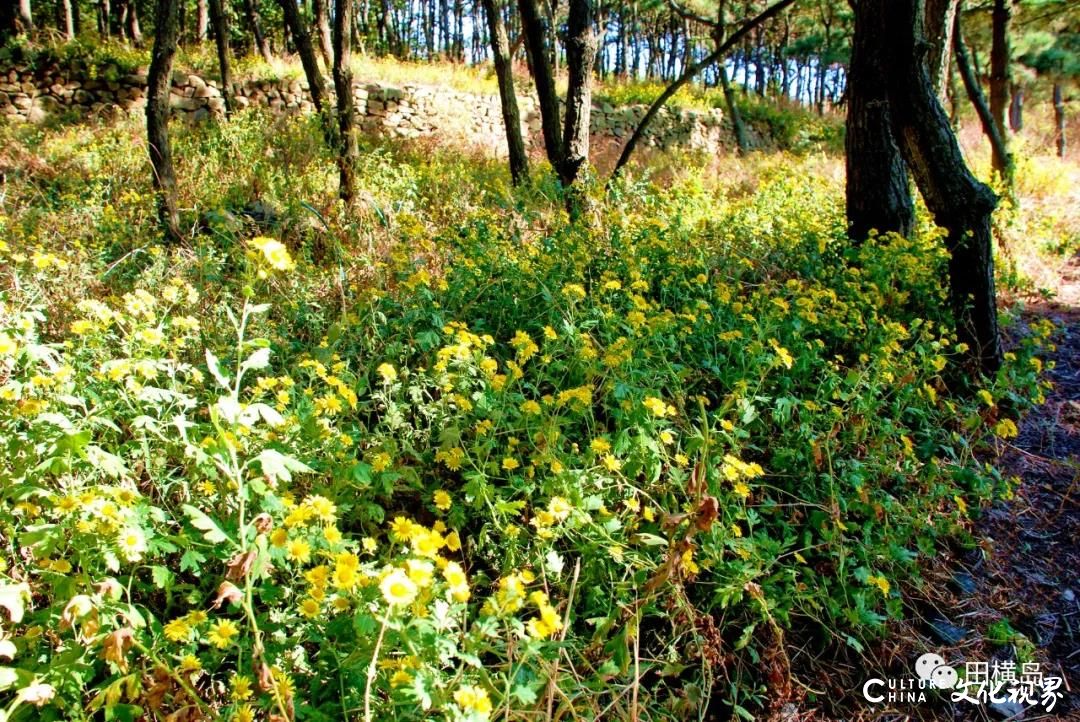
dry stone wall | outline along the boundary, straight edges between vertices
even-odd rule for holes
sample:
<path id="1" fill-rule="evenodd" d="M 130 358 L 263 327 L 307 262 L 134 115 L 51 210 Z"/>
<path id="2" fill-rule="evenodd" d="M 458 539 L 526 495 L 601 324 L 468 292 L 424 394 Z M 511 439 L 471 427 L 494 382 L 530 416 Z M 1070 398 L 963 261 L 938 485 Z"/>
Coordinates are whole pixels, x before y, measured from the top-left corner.
<path id="1" fill-rule="evenodd" d="M 495 95 L 474 94 L 438 86 L 422 85 L 386 86 L 375 83 L 355 82 L 353 88 L 361 131 L 403 138 L 433 137 L 470 143 L 499 153 L 505 149 L 499 98 Z M 117 115 L 142 112 L 146 104 L 146 72 L 122 73 L 115 66 L 47 65 L 43 67 L 16 66 L 0 70 L 0 117 L 12 121 L 41 122 L 52 116 Z M 645 140 L 647 144 L 664 148 L 676 147 L 715 152 L 731 141 L 720 111 L 704 112 L 663 110 L 654 120 Z M 219 83 L 196 74 L 175 72 L 173 78 L 170 100 L 175 119 L 184 122 L 198 122 L 223 116 L 225 107 Z M 239 108 L 262 107 L 281 114 L 312 112 L 306 82 L 298 79 L 248 80 L 236 83 L 236 101 Z M 645 106 L 615 107 L 603 102 L 594 104 L 591 116 L 592 135 L 618 142 L 628 137 L 645 112 Z M 540 144 L 540 115 L 535 99 L 525 94 L 519 98 L 523 130 L 530 143 Z"/>

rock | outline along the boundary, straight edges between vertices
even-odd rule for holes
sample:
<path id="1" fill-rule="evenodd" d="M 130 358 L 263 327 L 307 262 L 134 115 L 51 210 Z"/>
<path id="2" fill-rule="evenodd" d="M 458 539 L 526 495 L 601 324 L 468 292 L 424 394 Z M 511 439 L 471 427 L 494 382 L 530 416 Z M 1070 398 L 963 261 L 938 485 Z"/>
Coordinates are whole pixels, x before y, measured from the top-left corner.
<path id="1" fill-rule="evenodd" d="M 1000 718 L 1010 720 L 1024 720 L 1026 707 L 1018 702 L 1003 701 L 1005 702 L 989 702 L 987 706 L 990 711 Z"/>
<path id="2" fill-rule="evenodd" d="M 951 582 L 958 592 L 965 595 L 971 595 L 975 593 L 976 589 L 976 584 L 972 575 L 966 572 L 960 571 L 953 575 Z"/>
<path id="3" fill-rule="evenodd" d="M 254 201 L 249 203 L 239 212 L 257 224 L 264 226 L 273 226 L 278 224 L 280 216 L 277 211 L 271 206 L 261 201 Z"/>
<path id="4" fill-rule="evenodd" d="M 196 75 L 189 75 L 186 80 L 188 85 L 196 89 L 202 88 L 206 88 L 206 82 L 200 76 Z"/>
<path id="5" fill-rule="evenodd" d="M 1067 602 L 1071 602 L 1075 601 L 1076 597 L 1075 592 L 1071 589 L 1066 588 L 1062 591 L 1062 595 L 1063 599 Z"/>
<path id="6" fill-rule="evenodd" d="M 965 638 L 970 632 L 966 629 L 956 625 L 943 618 L 939 617 L 928 620 L 929 628 L 932 634 L 942 642 L 946 644 L 953 645 L 957 644 Z"/>

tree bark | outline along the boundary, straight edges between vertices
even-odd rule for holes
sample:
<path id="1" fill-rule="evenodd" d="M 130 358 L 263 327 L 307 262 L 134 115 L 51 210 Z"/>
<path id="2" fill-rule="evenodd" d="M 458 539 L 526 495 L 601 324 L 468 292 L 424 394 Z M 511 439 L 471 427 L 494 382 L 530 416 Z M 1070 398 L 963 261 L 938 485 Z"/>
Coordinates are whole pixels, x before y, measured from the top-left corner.
<path id="1" fill-rule="evenodd" d="M 597 39 L 593 31 L 591 0 L 569 0 L 566 51 L 567 59 L 568 81 L 563 136 L 564 155 L 558 173 L 565 188 L 573 185 L 582 169 L 589 162 L 590 120 L 593 67 L 596 56 Z"/>
<path id="2" fill-rule="evenodd" d="M 213 27 L 218 58 L 223 97 L 227 116 L 231 116 L 234 110 L 234 92 L 230 61 L 230 52 L 228 19 L 224 11 L 221 0 L 208 0 L 211 19 Z"/>
<path id="3" fill-rule="evenodd" d="M 1059 158 L 1064 159 L 1066 155 L 1066 122 L 1065 105 L 1062 85 L 1061 81 L 1055 81 L 1053 87 L 1053 101 L 1055 120 L 1057 154 Z"/>
<path id="4" fill-rule="evenodd" d="M 511 177 L 514 185 L 521 185 L 528 182 L 528 160 L 521 131 L 521 123 L 514 85 L 508 38 L 500 10 L 495 0 L 483 0 L 484 9 L 486 13 L 494 65 L 499 86 L 502 116 L 507 140 Z"/>
<path id="5" fill-rule="evenodd" d="M 333 43 L 327 9 L 327 0 L 313 0 L 313 11 L 321 54 L 324 62 L 324 67 L 330 69 L 334 66 Z"/>
<path id="6" fill-rule="evenodd" d="M 518 0 L 519 12 L 528 56 L 536 90 L 541 117 L 542 131 L 547 157 L 556 171 L 561 167 L 564 154 L 564 148 L 559 126 L 559 104 L 551 65 L 549 61 L 547 32 L 535 0 Z"/>
<path id="7" fill-rule="evenodd" d="M 989 105 L 991 114 L 1002 138 L 1008 143 L 1007 116 L 1011 78 L 1011 49 L 1009 36 L 1012 13 L 1012 0 L 994 0 L 992 15 L 992 42 L 990 64 L 990 92 Z M 1001 155 L 995 154 L 993 160 L 993 167 L 1005 180 L 1009 186 L 1012 182 L 1012 158 L 1007 152 Z"/>
<path id="8" fill-rule="evenodd" d="M 355 118 L 351 69 L 351 34 L 352 0 L 335 0 L 335 7 L 333 33 L 333 74 L 337 99 L 338 133 L 339 196 L 347 205 L 352 203 L 355 196 L 355 172 L 358 154 L 357 140 L 354 126 Z"/>
<path id="9" fill-rule="evenodd" d="M 892 31 L 881 38 L 888 47 L 890 67 L 884 77 L 888 79 L 890 111 L 894 133 L 901 151 L 936 222 L 947 230 L 946 244 L 951 254 L 949 265 L 949 292 L 959 341 L 967 345 L 971 356 L 982 371 L 991 374 L 1001 366 L 1002 357 L 997 314 L 992 247 L 991 218 L 997 199 L 991 189 L 977 180 L 967 167 L 946 115 L 932 87 L 924 58 L 925 38 L 923 32 L 920 0 L 869 0 L 868 5 L 876 5 Z"/>
<path id="10" fill-rule="evenodd" d="M 927 65 L 932 86 L 940 99 L 944 100 L 948 86 L 947 81 L 951 60 L 952 38 L 955 17 L 958 10 L 959 0 L 926 0 L 925 19 L 925 31 L 928 44 Z"/>
<path id="11" fill-rule="evenodd" d="M 261 24 L 261 20 L 253 0 L 244 0 L 244 8 L 255 42 L 256 48 L 265 62 L 271 63 L 273 59 L 268 40 L 264 34 Z"/>
<path id="12" fill-rule="evenodd" d="M 311 42 L 310 36 L 299 14 L 296 0 L 279 0 L 287 26 L 292 36 L 304 70 L 309 86 L 309 90 L 316 112 L 321 114 L 324 110 L 324 99 L 326 94 L 323 80 Z"/>
<path id="13" fill-rule="evenodd" d="M 958 12 L 954 19 L 953 41 L 956 55 L 956 65 L 968 96 L 980 120 L 984 132 L 990 142 L 992 153 L 992 165 L 996 168 L 1000 166 L 1008 166 L 1008 150 L 1005 139 L 999 126 L 995 122 L 991 111 L 982 92 L 981 86 L 970 62 L 966 45 L 963 39 L 960 13 Z"/>
<path id="14" fill-rule="evenodd" d="M 893 133 L 887 84 L 883 82 L 889 70 L 882 39 L 889 30 L 885 24 L 885 19 L 873 2 L 857 0 L 851 3 L 854 11 L 854 31 L 848 79 L 848 108 L 845 139 L 846 161 L 846 210 L 850 237 L 857 242 L 865 240 L 872 230 L 910 235 L 914 224 L 914 207 L 905 166 Z"/>
<path id="15" fill-rule="evenodd" d="M 168 131 L 172 67 L 179 37 L 179 0 L 157 0 L 155 36 L 148 76 L 146 115 L 149 153 L 153 169 L 153 183 L 157 192 L 159 218 L 168 238 L 174 241 L 181 241 L 176 183 Z"/>

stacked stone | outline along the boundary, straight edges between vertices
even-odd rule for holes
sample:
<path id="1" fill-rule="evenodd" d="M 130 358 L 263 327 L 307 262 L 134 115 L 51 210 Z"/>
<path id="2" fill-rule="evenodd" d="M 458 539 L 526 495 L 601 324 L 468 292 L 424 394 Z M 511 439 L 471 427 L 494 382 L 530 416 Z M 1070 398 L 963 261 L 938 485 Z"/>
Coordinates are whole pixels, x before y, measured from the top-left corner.
<path id="1" fill-rule="evenodd" d="M 474 94 L 438 86 L 406 85 L 400 88 L 355 81 L 353 90 L 361 131 L 399 138 L 434 137 L 471 144 L 502 154 L 506 152 L 499 98 L 495 95 Z M 0 71 L 0 117 L 37 122 L 66 111 L 102 115 L 143 112 L 146 102 L 147 72 L 123 73 L 114 65 L 92 67 L 76 64 L 66 67 L 50 64 L 40 68 L 19 65 Z M 664 110 L 660 111 L 645 134 L 644 144 L 665 148 L 679 147 L 716 153 L 726 143 L 729 134 L 719 110 L 705 112 Z M 234 87 L 237 108 L 262 107 L 280 115 L 312 112 L 307 82 L 296 79 L 242 80 Z M 174 72 L 169 103 L 177 120 L 197 123 L 224 115 L 225 106 L 220 84 L 196 74 Z M 624 142 L 647 111 L 644 106 L 615 107 L 605 102 L 597 102 L 591 112 L 592 135 Z M 540 146 L 540 115 L 535 97 L 523 94 L 519 99 L 523 135 L 533 147 Z"/>

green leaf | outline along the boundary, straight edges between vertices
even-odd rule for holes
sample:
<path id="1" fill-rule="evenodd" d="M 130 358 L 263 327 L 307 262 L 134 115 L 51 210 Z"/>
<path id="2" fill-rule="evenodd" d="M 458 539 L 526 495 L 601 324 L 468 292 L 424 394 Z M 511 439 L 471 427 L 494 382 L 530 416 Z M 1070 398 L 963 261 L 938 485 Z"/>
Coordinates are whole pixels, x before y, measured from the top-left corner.
<path id="1" fill-rule="evenodd" d="M 515 698 L 524 705 L 527 706 L 531 705 L 537 701 L 537 695 L 535 691 L 526 685 L 516 685 L 511 692 L 511 696 Z"/>
<path id="2" fill-rule="evenodd" d="M 172 572 L 166 568 L 161 566 L 152 566 L 151 571 L 152 579 L 155 586 L 160 589 L 167 590 L 172 587 L 174 576 Z"/>
<path id="3" fill-rule="evenodd" d="M 203 532 L 203 536 L 206 541 L 217 545 L 231 540 L 210 517 L 196 507 L 189 505 L 183 505 L 181 509 L 190 517 L 192 525 L 197 529 Z"/>
<path id="4" fill-rule="evenodd" d="M 312 473 L 312 469 L 298 460 L 272 449 L 264 449 L 256 459 L 260 464 L 264 475 L 272 481 L 283 481 L 287 482 L 292 480 L 292 472 L 301 473 Z"/>
<path id="5" fill-rule="evenodd" d="M 229 380 L 221 371 L 218 358 L 208 348 L 206 351 L 206 358 L 207 366 L 211 374 L 222 388 L 226 390 L 230 390 Z"/>

